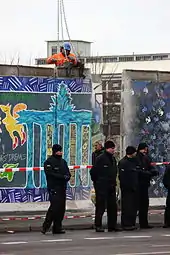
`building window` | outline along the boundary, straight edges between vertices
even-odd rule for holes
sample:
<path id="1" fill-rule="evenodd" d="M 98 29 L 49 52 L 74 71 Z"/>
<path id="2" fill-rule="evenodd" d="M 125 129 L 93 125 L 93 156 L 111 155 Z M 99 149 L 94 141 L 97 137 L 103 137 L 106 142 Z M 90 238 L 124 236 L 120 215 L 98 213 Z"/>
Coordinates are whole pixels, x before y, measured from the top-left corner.
<path id="1" fill-rule="evenodd" d="M 119 57 L 119 61 L 122 62 L 134 61 L 134 57 L 133 56 L 131 57 Z"/>
<path id="2" fill-rule="evenodd" d="M 46 59 L 37 59 L 36 62 L 37 65 L 42 65 L 46 64 Z"/>
<path id="3" fill-rule="evenodd" d="M 57 53 L 57 46 L 52 46 L 52 55 L 53 55 Z"/>
<path id="4" fill-rule="evenodd" d="M 136 61 L 144 61 L 144 57 L 142 56 L 136 56 Z"/>
<path id="5" fill-rule="evenodd" d="M 144 56 L 144 60 L 147 61 L 148 61 L 152 60 L 152 56 Z"/>
<path id="6" fill-rule="evenodd" d="M 86 63 L 92 63 L 92 60 L 88 58 L 86 58 Z"/>
<path id="7" fill-rule="evenodd" d="M 98 57 L 100 58 L 95 57 L 97 58 L 91 57 L 90 58 L 86 58 L 86 63 L 92 63 L 90 64 L 97 63 L 101 63 L 102 62 L 102 58 Z"/>
<path id="8" fill-rule="evenodd" d="M 163 60 L 168 59 L 168 55 L 155 55 L 154 57 L 153 55 L 153 60 Z"/>
<path id="9" fill-rule="evenodd" d="M 169 59 L 168 55 L 164 55 L 163 54 L 162 59 Z"/>
<path id="10" fill-rule="evenodd" d="M 108 63 L 117 62 L 117 57 L 104 57 L 103 59 L 103 63 L 104 62 Z"/>

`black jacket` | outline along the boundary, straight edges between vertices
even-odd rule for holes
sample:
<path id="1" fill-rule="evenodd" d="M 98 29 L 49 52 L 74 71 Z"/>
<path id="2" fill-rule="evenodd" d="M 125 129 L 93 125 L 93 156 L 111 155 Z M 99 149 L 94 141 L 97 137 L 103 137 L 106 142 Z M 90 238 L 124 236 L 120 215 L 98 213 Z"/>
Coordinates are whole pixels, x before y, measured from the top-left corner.
<path id="1" fill-rule="evenodd" d="M 104 153 L 104 148 L 100 149 L 102 150 L 95 150 L 92 154 L 92 165 L 94 165 L 96 161 L 97 157 Z"/>
<path id="2" fill-rule="evenodd" d="M 153 177 L 158 175 L 158 171 L 151 165 L 152 161 L 150 157 L 149 156 L 144 154 L 140 152 L 138 152 L 137 157 L 138 163 L 140 167 L 139 182 L 140 185 L 147 185 L 149 188 L 150 184 L 151 178 L 154 178 Z"/>
<path id="3" fill-rule="evenodd" d="M 163 178 L 163 181 L 164 187 L 170 191 L 170 166 L 169 164 L 166 168 Z"/>
<path id="4" fill-rule="evenodd" d="M 139 169 L 138 162 L 136 158 L 129 158 L 126 156 L 122 159 L 121 159 L 118 165 L 119 173 L 120 187 L 122 190 L 133 191 L 137 190 L 138 186 Z"/>
<path id="5" fill-rule="evenodd" d="M 93 181 L 95 185 L 99 186 L 102 188 L 110 186 L 116 186 L 117 169 L 117 165 L 116 160 L 111 154 L 105 151 L 103 154 L 98 157 L 97 158 L 95 163 L 90 171 L 92 181 Z"/>
<path id="6" fill-rule="evenodd" d="M 44 169 L 46 176 L 47 184 L 47 188 L 51 190 L 54 190 L 58 188 L 59 187 L 66 187 L 68 181 L 70 180 L 71 174 L 70 174 L 68 166 L 66 162 L 62 157 L 55 156 L 51 155 L 44 163 Z"/>

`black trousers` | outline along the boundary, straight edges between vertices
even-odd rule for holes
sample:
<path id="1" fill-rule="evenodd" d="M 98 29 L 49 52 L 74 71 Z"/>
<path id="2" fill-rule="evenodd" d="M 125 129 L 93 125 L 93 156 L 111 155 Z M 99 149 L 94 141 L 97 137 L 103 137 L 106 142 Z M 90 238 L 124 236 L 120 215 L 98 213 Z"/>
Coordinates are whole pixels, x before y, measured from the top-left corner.
<path id="1" fill-rule="evenodd" d="M 137 201 L 138 197 L 138 193 L 137 189 L 136 191 L 121 189 L 121 224 L 123 228 L 128 227 L 132 227 L 136 225 L 137 208 L 138 206 Z"/>
<path id="2" fill-rule="evenodd" d="M 107 187 L 105 190 L 104 187 L 95 187 L 96 197 L 96 203 L 95 222 L 95 227 L 98 228 L 102 227 L 102 218 L 106 208 L 107 208 L 107 221 L 108 229 L 113 229 L 116 227 L 117 221 L 117 212 L 116 193 L 116 188 L 114 187 Z"/>
<path id="3" fill-rule="evenodd" d="M 139 201 L 138 211 L 139 209 L 139 221 L 140 227 L 144 227 L 148 226 L 148 216 L 149 202 L 148 185 L 140 185 L 139 190 L 138 203 Z"/>
<path id="4" fill-rule="evenodd" d="M 170 227 L 170 190 L 168 190 L 168 192 L 166 200 L 166 206 L 164 216 L 164 225 L 168 227 Z"/>
<path id="5" fill-rule="evenodd" d="M 62 222 L 64 217 L 66 205 L 66 188 L 64 187 L 58 187 L 54 192 L 54 190 L 50 190 L 49 193 L 50 206 L 47 212 L 45 220 L 43 224 L 43 229 L 44 231 L 48 231 L 51 226 L 52 222 L 53 224 L 53 230 L 52 228 L 53 233 L 57 232 L 57 231 L 62 229 Z"/>

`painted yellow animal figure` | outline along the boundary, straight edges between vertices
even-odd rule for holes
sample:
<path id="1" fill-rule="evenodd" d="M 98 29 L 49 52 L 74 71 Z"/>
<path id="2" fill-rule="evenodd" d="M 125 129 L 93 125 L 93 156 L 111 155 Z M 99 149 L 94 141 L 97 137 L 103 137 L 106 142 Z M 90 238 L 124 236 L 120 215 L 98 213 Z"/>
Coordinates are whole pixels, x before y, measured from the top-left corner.
<path id="1" fill-rule="evenodd" d="M 19 144 L 18 137 L 14 135 L 14 132 L 17 132 L 20 138 L 21 142 L 21 147 L 25 143 L 27 138 L 24 130 L 24 126 L 22 124 L 18 124 L 18 121 L 16 120 L 19 116 L 17 113 L 23 110 L 25 110 L 27 109 L 27 105 L 22 103 L 20 103 L 14 106 L 12 115 L 11 112 L 11 104 L 10 106 L 9 103 L 6 105 L 0 105 L 0 109 L 4 112 L 6 116 L 5 117 L 2 121 L 2 122 L 5 126 L 12 140 L 12 147 L 14 151 Z"/>

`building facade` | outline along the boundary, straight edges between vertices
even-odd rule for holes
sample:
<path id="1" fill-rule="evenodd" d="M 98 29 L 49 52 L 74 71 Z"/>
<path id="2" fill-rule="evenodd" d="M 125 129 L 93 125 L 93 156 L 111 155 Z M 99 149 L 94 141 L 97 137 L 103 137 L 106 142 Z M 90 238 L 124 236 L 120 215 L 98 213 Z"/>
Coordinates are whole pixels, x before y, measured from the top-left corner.
<path id="1" fill-rule="evenodd" d="M 72 49 L 73 53 L 75 51 L 79 56 L 88 57 L 86 56 L 91 56 L 91 42 L 79 40 L 73 40 L 71 41 Z M 47 41 L 47 57 L 56 53 L 60 51 L 60 46 L 64 45 L 62 40 L 60 41 Z M 66 42 L 68 41 L 63 41 Z"/>

